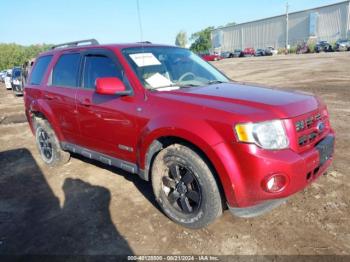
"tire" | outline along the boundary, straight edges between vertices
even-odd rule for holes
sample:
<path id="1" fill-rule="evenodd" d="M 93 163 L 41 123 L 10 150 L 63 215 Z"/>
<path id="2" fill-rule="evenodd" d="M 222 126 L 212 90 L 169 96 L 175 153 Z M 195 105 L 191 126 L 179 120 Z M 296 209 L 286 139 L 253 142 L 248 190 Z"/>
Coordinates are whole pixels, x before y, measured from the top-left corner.
<path id="1" fill-rule="evenodd" d="M 223 206 L 219 189 L 215 179 L 210 169 L 203 159 L 194 151 L 188 147 L 178 144 L 173 144 L 162 150 L 156 157 L 152 166 L 152 183 L 154 194 L 158 203 L 166 215 L 175 222 L 185 227 L 195 229 L 204 227 L 211 223 L 222 214 Z"/>
<path id="2" fill-rule="evenodd" d="M 36 144 L 40 155 L 43 161 L 49 166 L 53 167 L 60 166 L 68 162 L 70 158 L 70 153 L 62 150 L 60 146 L 59 142 L 51 126 L 47 120 L 39 118 L 35 118 L 35 134 Z"/>

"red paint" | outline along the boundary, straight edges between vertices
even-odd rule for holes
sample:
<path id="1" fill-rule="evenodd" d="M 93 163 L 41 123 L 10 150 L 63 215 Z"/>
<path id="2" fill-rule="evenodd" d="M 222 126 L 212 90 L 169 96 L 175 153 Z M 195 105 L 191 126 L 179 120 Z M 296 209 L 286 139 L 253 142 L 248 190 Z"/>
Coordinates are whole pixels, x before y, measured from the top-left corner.
<path id="1" fill-rule="evenodd" d="M 100 94 L 111 95 L 126 91 L 126 89 L 122 81 L 117 78 L 111 77 L 107 78 L 100 78 L 96 79 L 96 93 Z"/>
<path id="2" fill-rule="evenodd" d="M 300 93 L 283 91 L 234 83 L 188 88 L 165 92 L 149 91 L 145 89 L 121 53 L 121 49 L 128 47 L 137 47 L 141 44 L 121 44 L 111 45 L 88 46 L 54 50 L 46 53 L 55 55 L 40 86 L 27 85 L 25 95 L 26 116 L 32 128 L 31 114 L 38 111 L 47 118 L 60 140 L 80 145 L 99 152 L 137 164 L 141 169 L 145 169 L 145 156 L 152 142 L 158 138 L 168 136 L 181 138 L 198 147 L 208 158 L 219 176 L 228 204 L 233 207 L 245 207 L 261 203 L 262 201 L 286 197 L 301 190 L 326 171 L 333 159 L 328 160 L 309 180 L 305 176 L 319 166 L 319 155 L 314 145 L 326 136 L 335 134 L 330 126 L 326 106 L 316 97 Z M 47 86 L 52 68 L 61 54 L 72 51 L 82 51 L 91 48 L 107 49 L 113 52 L 123 68 L 133 90 L 132 95 L 123 96 L 103 95 L 98 93 L 113 93 L 124 90 L 116 79 L 102 79 L 97 82 L 97 92 L 89 89 Z M 259 122 L 282 118 L 290 143 L 289 149 L 273 151 L 264 150 L 252 144 L 244 144 L 237 141 L 234 131 L 234 124 L 244 122 Z M 303 132 L 296 134 L 295 122 L 320 112 L 327 127 L 322 135 L 313 142 L 301 148 L 298 144 L 298 138 Z M 267 193 L 261 185 L 270 176 L 278 173 L 284 174 L 289 183 L 282 190 L 275 193 Z M 118 143 L 135 149 L 131 152 L 117 148 Z"/>
<path id="3" fill-rule="evenodd" d="M 255 52 L 256 53 L 254 48 L 245 48 L 243 52 L 245 56 L 255 56 Z"/>
<path id="4" fill-rule="evenodd" d="M 203 60 L 208 61 L 217 61 L 222 59 L 223 58 L 219 55 L 217 54 L 201 54 L 203 55 L 199 55 L 201 56 Z"/>

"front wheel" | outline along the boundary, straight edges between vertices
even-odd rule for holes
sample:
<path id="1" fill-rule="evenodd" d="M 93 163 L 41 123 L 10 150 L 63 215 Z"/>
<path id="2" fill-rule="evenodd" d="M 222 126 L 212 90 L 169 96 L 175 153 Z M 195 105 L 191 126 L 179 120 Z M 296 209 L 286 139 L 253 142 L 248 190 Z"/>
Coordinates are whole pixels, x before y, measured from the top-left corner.
<path id="1" fill-rule="evenodd" d="M 152 168 L 152 184 L 154 193 L 157 201 L 167 216 L 177 223 L 189 228 L 200 228 L 209 224 L 222 214 L 222 201 L 218 186 L 214 177 L 206 161 L 190 148 L 179 144 L 173 144 L 161 151 L 155 158 Z"/>

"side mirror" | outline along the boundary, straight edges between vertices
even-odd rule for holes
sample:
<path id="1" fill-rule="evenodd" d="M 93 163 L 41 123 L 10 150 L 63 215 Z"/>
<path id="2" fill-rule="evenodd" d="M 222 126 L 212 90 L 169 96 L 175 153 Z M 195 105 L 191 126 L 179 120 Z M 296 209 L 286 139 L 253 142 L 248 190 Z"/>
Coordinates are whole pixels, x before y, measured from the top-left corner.
<path id="1" fill-rule="evenodd" d="M 119 78 L 113 77 L 107 77 L 103 78 L 97 78 L 96 81 L 96 93 L 104 95 L 129 95 L 131 94 L 131 90 L 127 90 L 124 84 Z"/>

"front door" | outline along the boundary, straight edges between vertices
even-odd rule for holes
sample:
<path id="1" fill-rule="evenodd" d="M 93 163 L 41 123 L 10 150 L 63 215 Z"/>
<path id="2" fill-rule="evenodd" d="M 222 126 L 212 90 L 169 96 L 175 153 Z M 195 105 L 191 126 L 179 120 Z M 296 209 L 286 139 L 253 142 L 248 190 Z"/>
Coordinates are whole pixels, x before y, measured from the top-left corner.
<path id="1" fill-rule="evenodd" d="M 77 94 L 77 107 L 79 115 L 79 120 L 82 146 L 95 151 L 121 159 L 132 162 L 136 162 L 136 154 L 137 128 L 135 118 L 135 102 L 133 96 L 103 95 L 95 93 L 95 83 L 97 78 L 106 77 L 117 77 L 125 83 L 127 88 L 131 88 L 126 79 L 123 70 L 113 52 L 95 50 L 85 54 L 83 59 L 82 83 Z"/>

